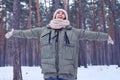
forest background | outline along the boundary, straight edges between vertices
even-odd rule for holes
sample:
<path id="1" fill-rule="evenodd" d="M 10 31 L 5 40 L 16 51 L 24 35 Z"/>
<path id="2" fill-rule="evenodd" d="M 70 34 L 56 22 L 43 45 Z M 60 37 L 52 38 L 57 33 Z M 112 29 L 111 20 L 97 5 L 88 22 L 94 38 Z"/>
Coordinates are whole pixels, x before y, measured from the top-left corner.
<path id="1" fill-rule="evenodd" d="M 79 45 L 80 45 L 79 52 L 79 66 L 83 66 L 87 67 L 87 65 L 118 65 L 120 68 L 120 0 L 0 0 L 0 66 L 6 66 L 10 65 L 10 66 L 14 65 L 18 60 L 18 64 L 24 66 L 39 66 L 40 64 L 40 49 L 39 45 L 40 43 L 38 40 L 32 39 L 11 38 L 7 40 L 4 36 L 6 32 L 7 32 L 13 28 L 15 29 L 19 29 L 23 30 L 32 28 L 37 27 L 44 27 L 52 18 L 52 16 L 55 10 L 59 8 L 64 8 L 68 13 L 69 19 L 73 27 L 83 29 L 108 33 L 112 38 L 114 42 L 114 44 L 113 45 L 109 44 L 108 45 L 106 41 L 94 41 L 80 40 Z"/>

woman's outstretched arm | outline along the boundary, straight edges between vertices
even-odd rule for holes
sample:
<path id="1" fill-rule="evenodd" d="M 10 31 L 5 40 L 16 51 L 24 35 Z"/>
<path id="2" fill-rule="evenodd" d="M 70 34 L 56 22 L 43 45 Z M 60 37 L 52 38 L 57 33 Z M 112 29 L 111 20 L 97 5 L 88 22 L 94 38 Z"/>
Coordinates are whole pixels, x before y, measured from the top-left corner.
<path id="1" fill-rule="evenodd" d="M 13 29 L 5 34 L 5 37 L 8 38 L 12 37 L 13 35 L 13 37 L 22 38 L 37 38 L 41 35 L 42 29 L 43 28 L 31 28 L 33 29 L 23 30 L 15 30 Z"/>

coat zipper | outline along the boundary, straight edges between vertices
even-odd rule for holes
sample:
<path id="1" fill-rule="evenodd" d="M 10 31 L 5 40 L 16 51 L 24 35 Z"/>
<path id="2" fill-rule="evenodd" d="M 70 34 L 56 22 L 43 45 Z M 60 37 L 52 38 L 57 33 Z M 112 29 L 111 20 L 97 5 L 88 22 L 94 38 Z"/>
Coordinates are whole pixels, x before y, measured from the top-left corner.
<path id="1" fill-rule="evenodd" d="M 56 54 L 55 58 L 55 62 L 56 66 L 55 65 L 57 73 L 57 78 L 59 78 L 59 73 L 58 75 L 59 69 L 59 44 L 58 46 L 59 40 L 59 31 L 57 31 L 57 34 L 55 44 Z"/>
<path id="2" fill-rule="evenodd" d="M 55 59 L 57 59 L 55 61 L 57 74 L 57 78 L 59 78 L 59 73 L 58 75 L 59 69 L 59 58 L 58 47 L 58 43 L 55 44 L 56 46 L 55 45 L 56 49 L 56 55 Z"/>

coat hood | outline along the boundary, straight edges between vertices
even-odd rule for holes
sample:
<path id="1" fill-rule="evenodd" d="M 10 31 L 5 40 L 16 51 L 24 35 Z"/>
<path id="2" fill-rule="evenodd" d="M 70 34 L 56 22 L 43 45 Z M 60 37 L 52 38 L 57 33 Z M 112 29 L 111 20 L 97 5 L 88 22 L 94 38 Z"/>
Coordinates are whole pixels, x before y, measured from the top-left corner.
<path id="1" fill-rule="evenodd" d="M 60 11 L 64 12 L 65 16 L 66 16 L 66 20 L 68 20 L 68 15 L 66 10 L 62 9 L 58 9 L 54 12 L 53 19 L 55 19 L 56 14 Z"/>

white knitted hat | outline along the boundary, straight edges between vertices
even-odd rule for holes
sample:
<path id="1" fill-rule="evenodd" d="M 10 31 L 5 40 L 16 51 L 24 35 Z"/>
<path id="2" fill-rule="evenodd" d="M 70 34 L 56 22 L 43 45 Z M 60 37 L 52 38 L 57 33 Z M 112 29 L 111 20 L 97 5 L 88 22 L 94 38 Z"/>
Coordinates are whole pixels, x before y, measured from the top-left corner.
<path id="1" fill-rule="evenodd" d="M 65 12 L 64 13 L 66 17 L 66 20 L 68 20 L 68 15 L 66 10 L 62 9 L 57 9 L 54 14 L 53 17 L 54 20 L 56 15 L 59 11 Z"/>

